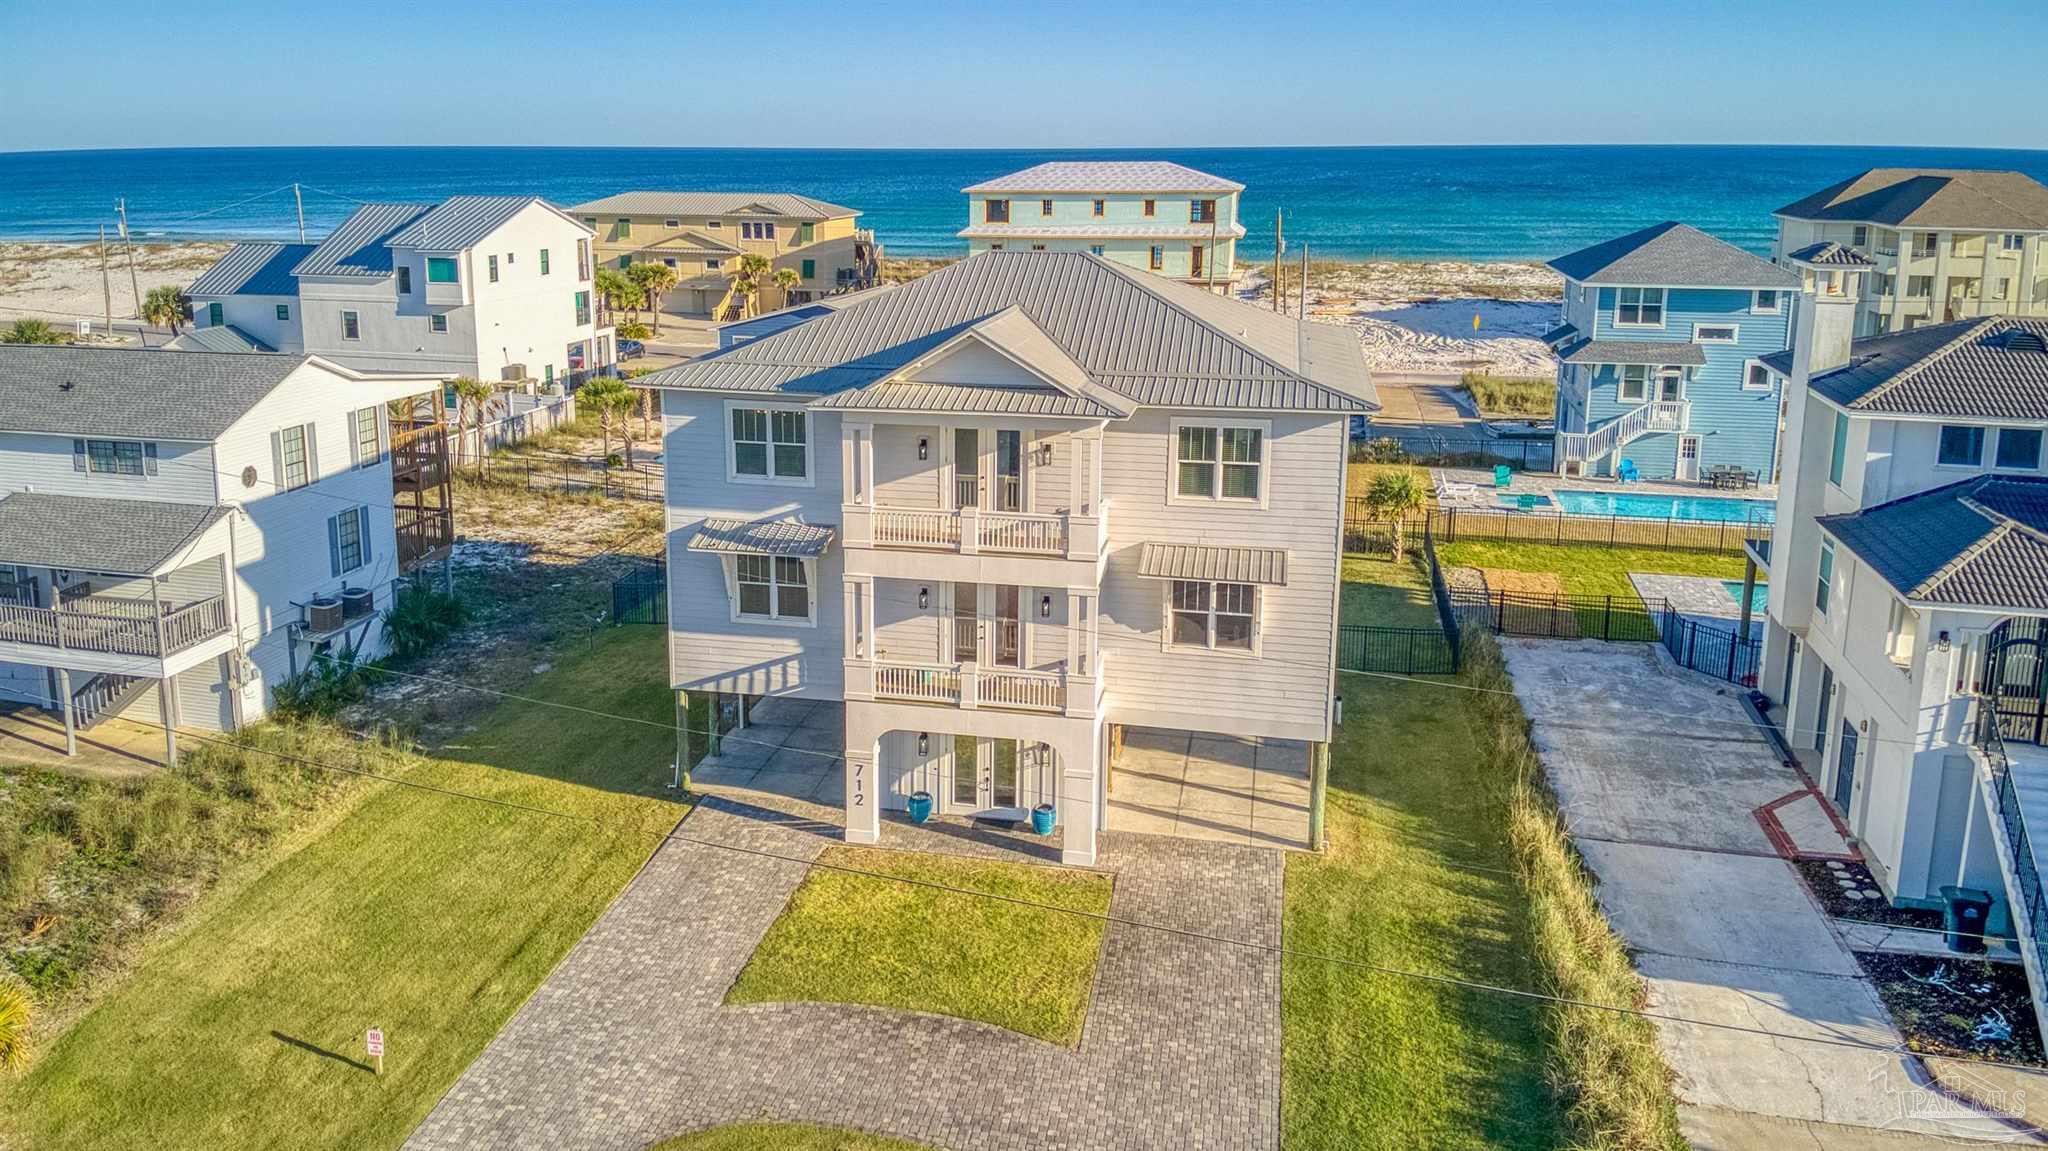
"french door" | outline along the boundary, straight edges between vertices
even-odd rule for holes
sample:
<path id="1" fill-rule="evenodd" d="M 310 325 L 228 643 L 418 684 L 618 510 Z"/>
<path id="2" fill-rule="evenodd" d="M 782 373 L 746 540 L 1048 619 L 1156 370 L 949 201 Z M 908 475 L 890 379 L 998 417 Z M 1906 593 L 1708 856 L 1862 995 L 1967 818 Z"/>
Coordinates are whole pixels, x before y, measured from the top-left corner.
<path id="1" fill-rule="evenodd" d="M 1024 665 L 1022 621 L 1022 589 L 1016 585 L 987 585 L 985 596 L 983 586 L 969 582 L 957 582 L 952 585 L 952 607 L 949 650 L 945 653 L 953 662 L 1022 669 Z"/>
<path id="2" fill-rule="evenodd" d="M 986 507 L 998 512 L 1023 512 L 1025 499 L 1024 462 L 1022 432 L 1014 429 L 999 429 L 990 433 L 991 456 L 985 460 L 982 455 L 984 432 L 975 428 L 956 428 L 954 434 L 955 508 Z"/>
<path id="3" fill-rule="evenodd" d="M 955 432 L 954 458 L 955 498 L 957 508 L 979 507 L 981 503 L 980 484 L 980 455 L 978 430 L 974 428 L 957 428 Z"/>
<path id="4" fill-rule="evenodd" d="M 982 817 L 1020 819 L 1028 808 L 1051 798 L 1054 757 L 1049 745 L 1012 739 L 955 735 L 947 785 L 947 808 L 951 813 Z"/>

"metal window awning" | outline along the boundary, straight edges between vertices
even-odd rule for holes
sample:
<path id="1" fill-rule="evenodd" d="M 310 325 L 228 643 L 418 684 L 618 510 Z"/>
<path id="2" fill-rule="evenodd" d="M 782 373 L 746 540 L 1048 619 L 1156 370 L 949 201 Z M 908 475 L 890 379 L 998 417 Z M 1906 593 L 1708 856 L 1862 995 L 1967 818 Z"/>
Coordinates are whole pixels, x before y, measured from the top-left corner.
<path id="1" fill-rule="evenodd" d="M 1287 576 L 1287 554 L 1286 550 L 1147 542 L 1141 545 L 1138 575 L 1144 578 L 1256 584 L 1270 586 L 1285 586 Z"/>
<path id="2" fill-rule="evenodd" d="M 709 518 L 704 521 L 696 535 L 691 538 L 687 546 L 694 551 L 729 554 L 744 554 L 815 558 L 823 554 L 835 534 L 832 527 L 791 521 L 750 521 L 735 519 Z"/>

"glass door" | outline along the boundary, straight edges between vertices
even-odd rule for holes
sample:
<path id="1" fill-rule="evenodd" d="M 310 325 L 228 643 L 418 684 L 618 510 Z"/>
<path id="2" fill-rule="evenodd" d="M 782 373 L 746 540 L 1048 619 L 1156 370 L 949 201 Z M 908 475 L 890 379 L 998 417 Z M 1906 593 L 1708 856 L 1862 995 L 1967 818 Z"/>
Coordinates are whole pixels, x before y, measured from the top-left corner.
<path id="1" fill-rule="evenodd" d="M 1684 382 L 1682 369 L 1666 369 L 1658 376 L 1658 399 L 1667 402 L 1675 402 L 1683 399 Z"/>
<path id="2" fill-rule="evenodd" d="M 960 663 L 980 663 L 978 647 L 979 632 L 978 605 L 978 585 L 966 581 L 953 584 L 952 649 L 952 661 Z"/>
<path id="3" fill-rule="evenodd" d="M 1021 432 L 1016 430 L 998 430 L 995 434 L 995 510 L 1003 512 L 1023 512 Z"/>
<path id="4" fill-rule="evenodd" d="M 994 589 L 993 623 L 991 649 L 989 662 L 1001 667 L 1022 668 L 1021 638 L 1021 589 L 1015 585 L 997 585 Z"/>
<path id="5" fill-rule="evenodd" d="M 980 503 L 980 468 L 978 431 L 972 427 L 955 429 L 954 463 L 956 508 L 978 507 Z"/>
<path id="6" fill-rule="evenodd" d="M 990 743 L 990 793 L 987 804 L 994 809 L 1019 809 L 1020 804 L 1018 743 L 1012 739 L 992 739 Z"/>
<path id="7" fill-rule="evenodd" d="M 982 808 L 981 783 L 979 771 L 979 741 L 976 736 L 955 735 L 953 761 L 951 767 L 950 807 L 956 811 L 974 811 Z"/>

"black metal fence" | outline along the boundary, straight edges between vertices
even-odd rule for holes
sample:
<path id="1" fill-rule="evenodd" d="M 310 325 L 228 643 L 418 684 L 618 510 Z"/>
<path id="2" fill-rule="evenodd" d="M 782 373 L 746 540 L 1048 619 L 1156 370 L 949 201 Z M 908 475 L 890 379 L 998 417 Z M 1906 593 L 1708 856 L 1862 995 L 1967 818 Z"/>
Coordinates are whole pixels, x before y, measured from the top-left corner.
<path id="1" fill-rule="evenodd" d="M 1526 511 L 1439 507 L 1403 521 L 1404 532 L 1411 538 L 1427 529 L 1439 545 L 1467 541 L 1489 541 L 1619 548 L 1644 547 L 1740 555 L 1752 526 L 1740 521 L 1719 522 L 1569 514 L 1553 511 Z M 1349 499 L 1344 523 L 1345 549 L 1363 554 L 1387 554 L 1391 551 L 1392 524 L 1370 516 L 1363 497 Z"/>
<path id="2" fill-rule="evenodd" d="M 1453 671 L 1457 670 L 1462 651 L 1462 631 L 1459 619 L 1437 555 L 1434 536 L 1429 523 L 1425 520 L 1423 534 L 1424 550 L 1431 583 L 1432 599 L 1438 614 L 1441 629 L 1449 642 L 1453 657 Z"/>
<path id="3" fill-rule="evenodd" d="M 1465 623 L 1478 623 L 1496 634 L 1523 637 L 1645 642 L 1659 639 L 1658 627 L 1648 607 L 1634 594 L 1527 593 L 1502 590 L 1483 592 L 1450 593 L 1455 611 Z"/>
<path id="4" fill-rule="evenodd" d="M 1747 687 L 1756 687 L 1762 645 L 1757 641 L 1739 634 L 1732 628 L 1717 627 L 1683 615 L 1666 602 L 1659 623 L 1660 638 L 1667 650 L 1680 666 Z"/>
<path id="5" fill-rule="evenodd" d="M 623 499 L 646 502 L 661 502 L 664 498 L 662 475 L 628 469 L 578 465 L 573 459 L 547 459 L 531 457 L 492 460 L 487 466 L 487 475 L 500 482 L 521 483 L 528 491 L 550 491 L 568 494 L 598 494 L 611 499 Z"/>
<path id="6" fill-rule="evenodd" d="M 1426 429 L 1385 425 L 1370 427 L 1363 439 L 1354 439 L 1349 452 L 1352 461 L 1446 467 L 1506 465 L 1519 470 L 1551 471 L 1554 467 L 1554 440 L 1547 436 L 1535 438 L 1440 434 Z"/>
<path id="7" fill-rule="evenodd" d="M 668 604 L 665 565 L 657 563 L 641 565 L 615 581 L 612 586 L 612 606 L 611 621 L 614 626 L 629 624 L 648 624 L 665 625 L 668 621 Z"/>
<path id="8" fill-rule="evenodd" d="M 1408 628 L 1350 625 L 1343 625 L 1338 628 L 1338 670 L 1354 672 L 1379 672 L 1410 675 L 1456 674 L 1460 665 L 1455 643 L 1439 628 Z"/>

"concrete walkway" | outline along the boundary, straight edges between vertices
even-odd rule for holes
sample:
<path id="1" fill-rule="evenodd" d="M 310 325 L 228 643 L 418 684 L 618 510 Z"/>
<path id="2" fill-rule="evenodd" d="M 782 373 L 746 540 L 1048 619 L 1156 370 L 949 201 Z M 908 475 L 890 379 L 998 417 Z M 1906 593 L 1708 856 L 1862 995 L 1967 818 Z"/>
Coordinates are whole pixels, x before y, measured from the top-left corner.
<path id="1" fill-rule="evenodd" d="M 1869 981 L 1756 816 L 1807 789 L 1752 726 L 1730 686 L 1672 666 L 1659 645 L 1510 640 L 1504 642 L 1516 691 L 1534 724 L 1535 739 L 1576 842 L 1598 877 L 1600 905 L 1637 955 L 1653 1011 L 1727 1027 L 1658 1022 L 1660 1043 L 1677 1079 L 1682 1124 L 1695 1147 L 1789 1149 L 1926 1146 L 1930 1139 L 2032 1142 L 2004 1121 L 1974 1115 L 1937 1091 L 1919 1061 L 1886 1050 L 1902 1042 Z"/>
<path id="2" fill-rule="evenodd" d="M 937 1149 L 1278 1148 L 1280 1075 L 1279 965 L 1275 954 L 1112 922 L 1106 930 L 1082 1042 L 1075 1051 L 973 1021 L 868 1007 L 811 1002 L 722 1007 L 723 996 L 836 827 L 712 798 L 684 821 L 683 838 L 742 846 L 793 858 L 792 862 L 673 841 L 662 849 L 414 1132 L 407 1148 L 639 1149 L 675 1134 L 751 1119 L 812 1122 L 888 1134 Z M 1278 945 L 1283 861 L 1277 850 L 1107 832 L 1101 837 L 1103 866 L 1116 874 L 1112 914 L 1183 929 Z M 902 846 L 944 849 L 960 841 L 906 825 Z"/>

